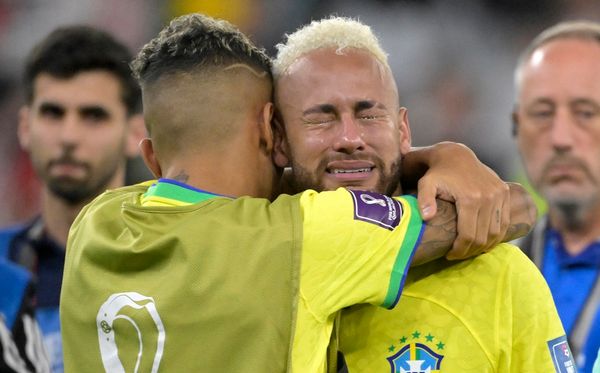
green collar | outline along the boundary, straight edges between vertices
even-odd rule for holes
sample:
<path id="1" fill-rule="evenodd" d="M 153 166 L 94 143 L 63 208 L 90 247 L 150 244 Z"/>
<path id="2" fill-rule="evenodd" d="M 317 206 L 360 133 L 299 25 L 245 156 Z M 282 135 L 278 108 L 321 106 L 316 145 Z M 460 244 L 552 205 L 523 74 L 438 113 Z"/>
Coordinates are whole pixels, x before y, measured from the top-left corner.
<path id="1" fill-rule="evenodd" d="M 210 199 L 223 196 L 198 189 L 184 183 L 171 179 L 161 178 L 146 191 L 143 198 L 154 197 L 159 197 L 173 200 L 188 204 L 195 204 Z"/>

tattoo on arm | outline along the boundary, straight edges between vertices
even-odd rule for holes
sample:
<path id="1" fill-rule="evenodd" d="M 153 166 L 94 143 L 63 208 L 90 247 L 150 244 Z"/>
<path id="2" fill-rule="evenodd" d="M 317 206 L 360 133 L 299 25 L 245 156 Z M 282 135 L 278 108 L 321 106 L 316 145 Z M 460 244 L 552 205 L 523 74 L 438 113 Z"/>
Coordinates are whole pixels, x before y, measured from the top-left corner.
<path id="1" fill-rule="evenodd" d="M 437 199 L 438 210 L 434 218 L 426 223 L 424 232 L 419 246 L 416 251 L 412 261 L 412 265 L 419 265 L 442 257 L 448 252 L 457 236 L 457 216 L 454 204 Z"/>
<path id="2" fill-rule="evenodd" d="M 189 175 L 184 171 L 186 170 L 181 170 L 177 175 L 173 177 L 174 180 L 179 181 L 185 183 L 188 181 L 189 177 Z"/>
<path id="3" fill-rule="evenodd" d="M 537 209 L 530 195 L 526 192 L 522 186 L 511 186 L 511 223 L 504 238 L 504 241 L 510 241 L 526 235 L 532 228 L 537 218 Z"/>

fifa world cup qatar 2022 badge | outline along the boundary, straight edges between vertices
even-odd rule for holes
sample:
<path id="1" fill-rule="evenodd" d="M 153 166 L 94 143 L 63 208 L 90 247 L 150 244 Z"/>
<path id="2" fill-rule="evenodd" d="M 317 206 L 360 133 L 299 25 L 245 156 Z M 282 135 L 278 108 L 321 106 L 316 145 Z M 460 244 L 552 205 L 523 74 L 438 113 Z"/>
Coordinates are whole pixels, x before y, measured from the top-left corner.
<path id="1" fill-rule="evenodd" d="M 566 336 L 564 336 L 551 340 L 547 342 L 552 358 L 555 368 L 556 373 L 576 373 L 577 371 L 575 364 L 574 359 L 569 347 Z"/>
<path id="2" fill-rule="evenodd" d="M 350 190 L 354 203 L 354 219 L 375 224 L 386 229 L 392 230 L 399 225 L 403 212 L 401 202 L 387 196 L 371 192 L 355 190 Z"/>
<path id="3" fill-rule="evenodd" d="M 396 373 L 433 373 L 440 372 L 445 344 L 435 336 L 430 333 L 425 334 L 417 330 L 412 333 L 403 336 L 393 343 L 388 347 L 388 354 L 393 354 L 386 358 L 391 366 L 391 372 Z"/>

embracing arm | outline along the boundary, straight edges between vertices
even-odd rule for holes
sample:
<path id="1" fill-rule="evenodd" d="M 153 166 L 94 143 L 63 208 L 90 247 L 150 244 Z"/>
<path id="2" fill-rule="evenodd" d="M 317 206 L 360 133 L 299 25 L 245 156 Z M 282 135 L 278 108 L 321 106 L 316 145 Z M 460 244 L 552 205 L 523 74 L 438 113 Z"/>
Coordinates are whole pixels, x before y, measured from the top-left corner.
<path id="1" fill-rule="evenodd" d="M 420 244 L 416 251 L 412 261 L 412 265 L 419 265 L 447 255 L 457 236 L 457 217 L 455 205 L 446 201 L 437 199 L 437 213 L 433 218 L 426 222 L 425 230 L 422 237 Z M 520 185 L 516 183 L 507 183 L 510 193 L 509 225 L 504 236 L 502 237 L 502 241 L 510 241 L 523 236 L 528 233 L 535 223 L 537 216 L 537 211 L 531 197 L 525 189 Z M 456 258 L 461 259 L 472 256 L 473 252 L 465 252 L 465 256 Z"/>
<path id="2" fill-rule="evenodd" d="M 456 238 L 447 256 L 450 259 L 461 259 L 487 251 L 509 237 L 515 238 L 513 232 L 508 232 L 510 222 L 515 220 L 511 215 L 523 208 L 525 213 L 535 208 L 530 198 L 519 198 L 519 194 L 527 196 L 526 192 L 515 194 L 509 190 L 509 184 L 501 180 L 496 173 L 480 161 L 472 150 L 461 144 L 449 142 L 443 142 L 428 147 L 414 148 L 403 157 L 403 177 L 401 181 L 404 193 L 417 189 L 419 206 L 423 219 L 428 222 L 436 215 L 439 208 L 435 198 L 455 203 L 457 213 Z"/>

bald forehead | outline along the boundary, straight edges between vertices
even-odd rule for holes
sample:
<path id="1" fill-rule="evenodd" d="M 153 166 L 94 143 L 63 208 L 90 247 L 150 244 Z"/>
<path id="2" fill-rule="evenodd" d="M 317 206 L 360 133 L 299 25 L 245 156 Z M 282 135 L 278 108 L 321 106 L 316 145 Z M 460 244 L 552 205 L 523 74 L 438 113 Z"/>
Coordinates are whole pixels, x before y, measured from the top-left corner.
<path id="1" fill-rule="evenodd" d="M 554 61 L 557 60 L 564 60 L 575 63 L 582 59 L 565 52 L 565 50 L 584 52 L 588 58 L 599 58 L 600 54 L 600 42 L 596 39 L 576 37 L 564 37 L 550 40 L 534 50 L 529 57 L 527 61 L 528 65 L 536 66 L 550 59 Z"/>
<path id="2" fill-rule="evenodd" d="M 515 76 L 515 85 L 517 90 L 517 94 L 520 94 L 524 83 L 532 78 L 544 73 L 551 74 L 550 70 L 555 69 L 565 76 L 570 76 L 572 80 L 580 77 L 584 80 L 589 80 L 595 77 L 600 77 L 600 47 L 600 43 L 597 39 L 573 36 L 568 36 L 550 40 L 533 50 L 517 69 Z"/>

